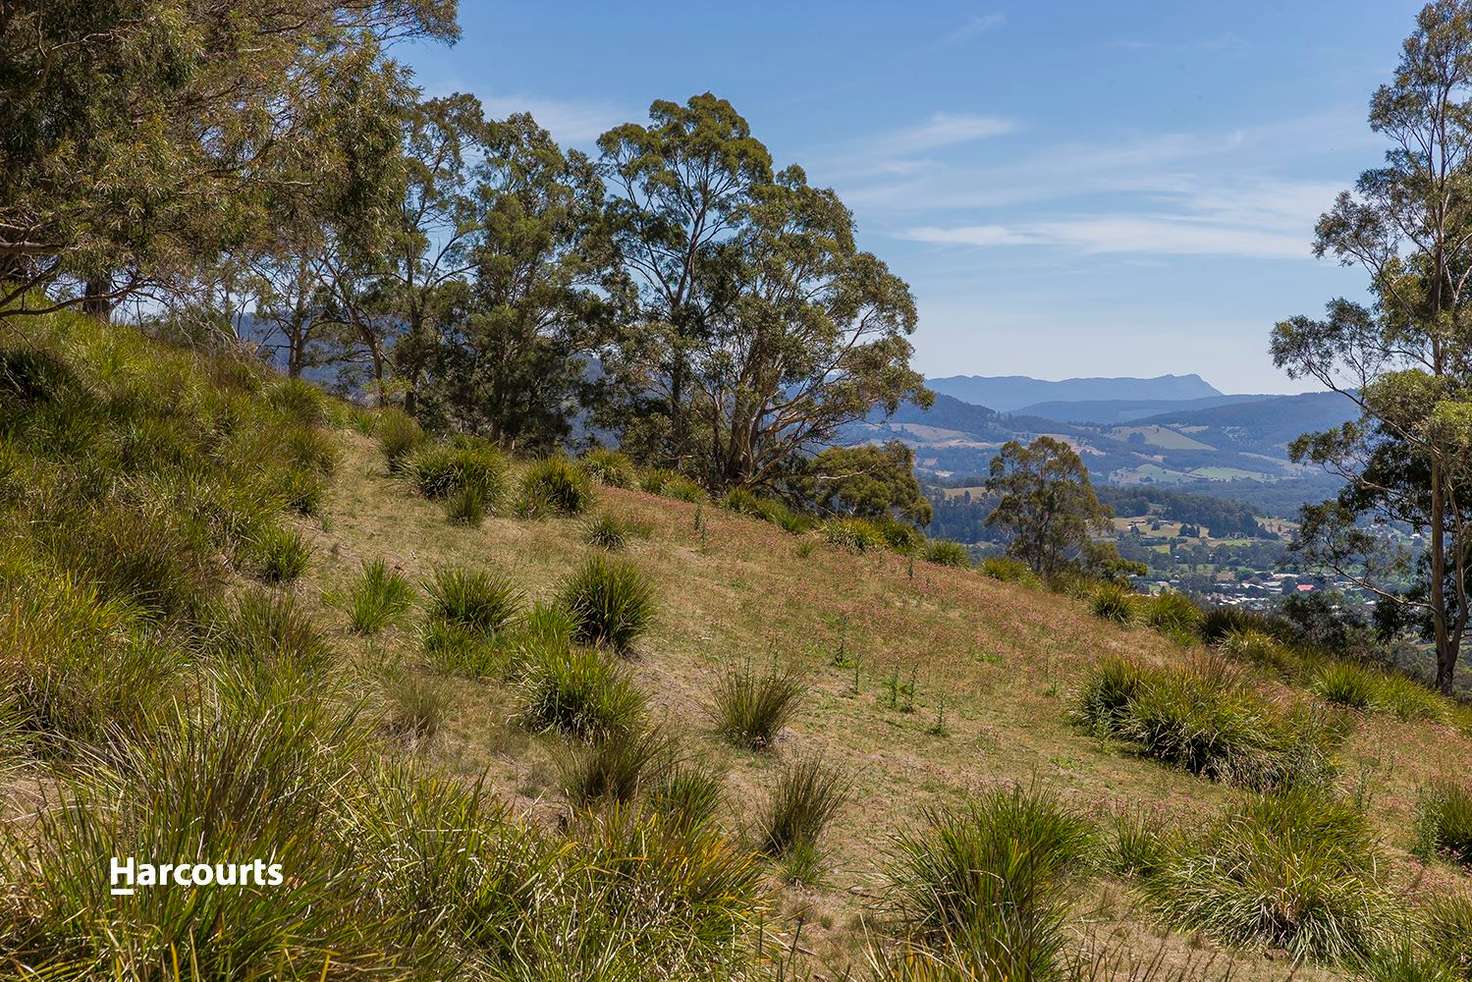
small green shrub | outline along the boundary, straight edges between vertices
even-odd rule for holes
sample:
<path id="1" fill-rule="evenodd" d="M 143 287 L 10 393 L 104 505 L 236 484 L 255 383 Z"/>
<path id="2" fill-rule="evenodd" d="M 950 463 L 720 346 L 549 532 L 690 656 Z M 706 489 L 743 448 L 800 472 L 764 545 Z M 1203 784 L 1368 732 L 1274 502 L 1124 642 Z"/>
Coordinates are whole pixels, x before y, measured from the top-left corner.
<path id="1" fill-rule="evenodd" d="M 521 482 L 521 500 L 534 513 L 548 512 L 561 515 L 579 515 L 592 506 L 594 497 L 592 479 L 578 464 L 563 456 L 553 456 L 534 462 L 528 469 Z"/>
<path id="2" fill-rule="evenodd" d="M 980 571 L 986 576 L 1004 582 L 1018 583 L 1035 586 L 1041 583 L 1036 573 L 1022 560 L 1004 556 L 992 556 L 984 558 L 979 565 Z"/>
<path id="3" fill-rule="evenodd" d="M 249 563 L 254 575 L 265 582 L 275 584 L 290 582 L 300 577 L 306 571 L 311 551 L 304 537 L 297 531 L 270 525 L 261 530 L 247 548 Z"/>
<path id="4" fill-rule="evenodd" d="M 446 444 L 427 444 L 414 453 L 407 463 L 407 473 L 416 490 L 428 500 L 442 501 L 463 488 L 474 487 L 480 491 L 483 507 L 493 512 L 504 499 L 507 486 L 507 467 L 501 453 L 486 442 L 468 438 L 461 438 Z"/>
<path id="5" fill-rule="evenodd" d="M 969 550 L 962 543 L 946 540 L 928 540 L 925 544 L 923 556 L 926 560 L 940 565 L 963 568 L 969 567 L 971 563 Z"/>
<path id="6" fill-rule="evenodd" d="M 564 581 L 558 595 L 560 603 L 570 612 L 576 625 L 575 638 L 580 643 L 604 646 L 621 653 L 629 651 L 651 621 L 655 610 L 654 588 L 638 567 L 627 561 L 595 554 L 591 556 Z"/>
<path id="7" fill-rule="evenodd" d="M 402 410 L 395 407 L 387 407 L 379 411 L 377 419 L 377 437 L 386 468 L 391 475 L 401 473 L 413 453 L 424 443 L 426 436 L 417 421 Z"/>
<path id="8" fill-rule="evenodd" d="M 1096 587 L 1090 598 L 1090 610 L 1097 617 L 1119 624 L 1129 624 L 1134 620 L 1136 612 L 1137 594 L 1118 584 L 1108 583 Z"/>
<path id="9" fill-rule="evenodd" d="M 635 482 L 635 473 L 633 465 L 628 456 L 620 452 L 604 448 L 595 448 L 590 450 L 582 457 L 580 462 L 583 469 L 592 478 L 609 487 L 625 488 L 632 487 Z"/>
<path id="10" fill-rule="evenodd" d="M 573 736 L 591 738 L 631 732 L 641 725 L 646 715 L 644 699 L 620 663 L 597 650 L 580 648 L 562 649 L 548 645 L 533 649 L 522 668 L 521 686 L 526 700 L 521 717 L 525 724 L 537 729 L 554 729 Z"/>
<path id="11" fill-rule="evenodd" d="M 414 601 L 415 592 L 408 580 L 396 571 L 390 569 L 381 558 L 365 564 L 360 574 L 350 587 L 345 598 L 352 631 L 364 635 L 373 635 L 400 619 Z"/>
<path id="12" fill-rule="evenodd" d="M 1295 958 L 1354 963 L 1394 935 L 1398 905 L 1381 880 L 1386 865 L 1362 812 L 1317 790 L 1295 790 L 1281 794 L 1255 796 L 1231 808 L 1201 836 L 1191 841 L 1143 884 L 1154 909 L 1177 928 L 1201 933 L 1222 944 L 1253 949 L 1284 948 Z"/>
<path id="13" fill-rule="evenodd" d="M 734 745 L 754 750 L 769 749 L 782 729 L 797 711 L 806 687 L 804 680 L 796 671 L 777 668 L 775 664 L 760 674 L 749 661 L 738 668 L 729 669 L 716 685 L 711 715 L 716 731 Z"/>
<path id="14" fill-rule="evenodd" d="M 460 626 L 476 634 L 488 637 L 501 630 L 521 612 L 524 604 L 523 596 L 510 577 L 462 567 L 440 567 L 426 586 L 428 616 L 432 620 L 439 620 Z"/>
<path id="15" fill-rule="evenodd" d="M 637 726 L 632 728 L 602 733 L 590 742 L 564 750 L 558 758 L 561 789 L 573 805 L 585 805 L 599 801 L 631 802 L 646 788 L 657 783 L 670 767 L 674 752 L 673 742 L 657 727 Z"/>
<path id="16" fill-rule="evenodd" d="M 1418 795 L 1416 824 L 1416 853 L 1426 860 L 1439 855 L 1465 866 L 1472 866 L 1472 791 L 1462 784 L 1447 780 L 1431 782 L 1421 788 Z"/>
<path id="17" fill-rule="evenodd" d="M 757 816 L 754 834 L 758 850 L 769 856 L 783 856 L 796 847 L 816 848 L 824 831 L 847 801 L 850 793 L 850 783 L 846 777 L 815 756 L 798 760 L 782 768 L 764 806 Z"/>
<path id="18" fill-rule="evenodd" d="M 1070 877 L 1082 868 L 1093 847 L 1094 834 L 1087 820 L 1059 802 L 1055 794 L 1036 788 L 1015 787 L 991 791 L 952 811 L 927 810 L 920 830 L 900 832 L 888 868 L 887 904 L 907 942 L 921 951 L 952 956 L 983 978 L 1048 978 L 1055 970 L 1063 948 L 1064 887 Z"/>

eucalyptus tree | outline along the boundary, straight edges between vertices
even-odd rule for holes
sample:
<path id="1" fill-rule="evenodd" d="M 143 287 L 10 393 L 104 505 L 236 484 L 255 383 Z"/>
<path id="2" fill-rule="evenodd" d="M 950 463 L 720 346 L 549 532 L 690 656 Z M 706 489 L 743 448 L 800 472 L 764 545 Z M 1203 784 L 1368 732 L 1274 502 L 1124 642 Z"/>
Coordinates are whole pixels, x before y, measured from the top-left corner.
<path id="1" fill-rule="evenodd" d="M 563 151 L 529 114 L 518 114 L 487 126 L 483 157 L 475 166 L 465 259 L 472 272 L 461 315 L 447 322 L 439 335 L 424 391 L 431 411 L 456 427 L 486 434 L 504 443 L 543 449 L 565 440 L 584 393 L 592 353 L 611 332 L 620 297 L 626 292 L 603 221 L 603 184 L 593 163 L 583 153 Z"/>
<path id="2" fill-rule="evenodd" d="M 705 260 L 711 271 L 696 295 L 709 297 L 706 329 L 687 346 L 693 384 L 691 416 L 699 422 L 693 434 L 711 487 L 770 484 L 794 461 L 835 440 L 842 425 L 864 418 L 876 405 L 892 413 L 905 398 L 927 407 L 934 398 L 909 364 L 917 315 L 910 287 L 873 254 L 857 249 L 853 216 L 832 190 L 810 187 L 801 168 L 792 165 L 768 183 L 753 188 L 736 237 L 710 250 Z"/>
<path id="3" fill-rule="evenodd" d="M 1317 223 L 1315 252 L 1367 272 L 1372 304 L 1334 299 L 1321 319 L 1298 316 L 1277 324 L 1272 337 L 1272 357 L 1292 378 L 1309 377 L 1357 402 L 1361 418 L 1335 431 L 1301 437 L 1291 448 L 1296 459 L 1317 462 L 1346 479 L 1337 498 L 1306 508 L 1295 546 L 1308 559 L 1341 572 L 1378 596 L 1400 619 L 1423 622 L 1436 650 L 1436 683 L 1450 693 L 1469 614 L 1467 571 L 1472 545 L 1472 313 L 1472 9 L 1467 0 L 1439 0 L 1422 9 L 1391 81 L 1374 92 L 1369 113 L 1370 127 L 1390 141 L 1383 166 L 1363 172 L 1353 191 L 1343 192 Z M 1410 572 L 1404 553 L 1386 549 L 1377 526 L 1399 523 L 1427 536 L 1421 588 L 1399 593 L 1393 583 Z"/>
<path id="4" fill-rule="evenodd" d="M 611 192 L 607 204 L 607 223 L 626 269 L 638 292 L 639 312 L 627 338 L 608 352 L 615 371 L 634 382 L 635 391 L 659 394 L 655 410 L 665 431 L 649 439 L 671 463 L 688 458 L 691 352 L 709 330 L 710 302 L 725 295 L 705 286 L 710 250 L 739 233 L 757 189 L 771 182 L 772 168 L 769 150 L 751 135 L 749 124 L 727 101 L 708 93 L 692 97 L 684 105 L 662 100 L 651 104 L 649 125 L 626 123 L 600 136 L 600 169 Z"/>
<path id="5" fill-rule="evenodd" d="M 998 528 L 1009 537 L 1008 554 L 1023 561 L 1045 578 L 1057 574 L 1072 565 L 1098 564 L 1099 558 L 1090 550 L 1092 533 L 1108 531 L 1111 511 L 1098 500 L 1086 468 L 1075 449 L 1057 438 L 1040 436 L 1026 446 L 1015 440 L 1006 442 L 991 462 L 985 490 L 999 498 L 985 524 Z"/>
<path id="6" fill-rule="evenodd" d="M 104 306 L 147 283 L 164 281 L 221 252 L 245 249 L 265 229 L 271 200 L 303 192 L 324 177 L 351 183 L 374 176 L 374 142 L 334 143 L 323 135 L 346 126 L 376 127 L 391 110 L 358 98 L 368 79 L 398 71 L 384 55 L 384 45 L 407 36 L 455 39 L 456 0 L 9 0 L 0 4 L 0 90 L 5 106 L 4 140 L 0 140 L 0 313 L 38 312 L 70 303 Z M 68 292 L 37 293 L 61 282 L 72 285 Z M 356 203 L 351 191 L 340 200 L 345 208 Z"/>

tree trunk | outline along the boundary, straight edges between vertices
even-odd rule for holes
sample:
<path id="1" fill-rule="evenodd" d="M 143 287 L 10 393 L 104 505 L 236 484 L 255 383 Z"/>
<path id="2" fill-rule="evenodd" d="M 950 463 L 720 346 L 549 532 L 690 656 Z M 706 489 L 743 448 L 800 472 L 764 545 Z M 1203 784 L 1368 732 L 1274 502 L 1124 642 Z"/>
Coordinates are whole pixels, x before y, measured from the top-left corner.
<path id="1" fill-rule="evenodd" d="M 1430 597 L 1437 665 L 1436 682 L 1438 689 L 1446 695 L 1451 695 L 1458 651 L 1452 640 L 1448 624 L 1445 591 L 1445 506 L 1441 463 L 1433 458 L 1431 466 L 1430 565 Z"/>
<path id="2" fill-rule="evenodd" d="M 109 322 L 114 301 L 109 296 L 113 288 L 110 276 L 99 274 L 88 278 L 84 285 L 84 295 L 81 307 L 84 313 L 104 323 Z"/>

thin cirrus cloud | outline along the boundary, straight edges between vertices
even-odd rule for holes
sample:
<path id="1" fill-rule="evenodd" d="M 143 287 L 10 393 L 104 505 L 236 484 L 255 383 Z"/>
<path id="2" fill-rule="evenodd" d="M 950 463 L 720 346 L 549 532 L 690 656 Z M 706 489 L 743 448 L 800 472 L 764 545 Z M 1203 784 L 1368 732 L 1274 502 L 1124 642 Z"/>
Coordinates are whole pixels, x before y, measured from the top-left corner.
<path id="1" fill-rule="evenodd" d="M 493 117 L 503 117 L 515 113 L 529 112 L 541 127 L 546 129 L 561 143 L 589 143 L 612 127 L 643 115 L 608 103 L 571 101 L 525 95 L 485 96 L 481 100 L 487 114 Z"/>
<path id="2" fill-rule="evenodd" d="M 918 153 L 1008 134 L 1016 129 L 1016 124 L 1011 120 L 999 116 L 937 112 L 920 124 L 891 132 L 876 139 L 875 144 L 878 149 L 897 155 Z"/>
<path id="3" fill-rule="evenodd" d="M 952 45 L 962 43 L 975 37 L 1001 27 L 1006 23 L 1005 13 L 993 12 L 988 14 L 973 15 L 959 27 L 952 31 L 943 38 L 944 43 Z"/>
<path id="4" fill-rule="evenodd" d="M 1108 214 L 1034 222 L 1017 225 L 924 226 L 906 230 L 901 237 L 919 242 L 978 247 L 1024 246 L 1049 246 L 1067 248 L 1091 254 L 1221 255 L 1261 258 L 1310 258 L 1306 235 L 1224 224 L 1168 215 Z"/>

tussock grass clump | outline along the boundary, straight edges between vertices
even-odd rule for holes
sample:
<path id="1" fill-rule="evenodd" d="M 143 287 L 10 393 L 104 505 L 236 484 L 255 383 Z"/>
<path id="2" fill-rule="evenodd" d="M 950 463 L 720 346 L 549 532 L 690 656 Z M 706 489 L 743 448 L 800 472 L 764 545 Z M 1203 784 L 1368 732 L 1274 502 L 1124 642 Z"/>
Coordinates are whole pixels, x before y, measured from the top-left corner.
<path id="1" fill-rule="evenodd" d="M 317 675 L 326 669 L 332 660 L 332 650 L 325 636 L 307 611 L 300 607 L 292 595 L 253 591 L 241 595 L 218 618 L 211 633 L 210 649 L 226 666 L 297 677 Z"/>
<path id="2" fill-rule="evenodd" d="M 1135 619 L 1137 611 L 1138 595 L 1121 585 L 1113 583 L 1104 583 L 1095 588 L 1089 599 L 1090 611 L 1097 617 L 1119 624 L 1129 624 Z"/>
<path id="3" fill-rule="evenodd" d="M 1202 639 L 1208 643 L 1216 643 L 1231 633 L 1241 631 L 1253 631 L 1281 641 L 1287 641 L 1291 635 L 1287 624 L 1280 619 L 1258 612 L 1238 607 L 1218 606 L 1207 609 L 1204 613 L 1199 629 Z"/>
<path id="4" fill-rule="evenodd" d="M 1472 791 L 1462 784 L 1448 780 L 1438 780 L 1423 786 L 1418 793 L 1415 828 L 1416 836 L 1415 853 L 1425 859 L 1441 856 L 1464 866 L 1472 866 Z"/>
<path id="5" fill-rule="evenodd" d="M 473 528 L 479 527 L 483 521 L 486 513 L 486 505 L 483 491 L 476 485 L 471 484 L 460 488 L 449 495 L 445 500 L 446 517 L 451 524 L 464 525 Z"/>
<path id="6" fill-rule="evenodd" d="M 376 429 L 379 447 L 384 459 L 387 471 L 391 474 L 401 473 L 410 457 L 426 440 L 426 436 L 417 421 L 397 407 L 387 407 L 378 412 Z"/>
<path id="7" fill-rule="evenodd" d="M 390 569 L 381 558 L 366 564 L 347 592 L 346 603 L 352 630 L 358 634 L 373 635 L 399 620 L 413 603 L 415 592 L 408 580 L 398 572 Z"/>
<path id="8" fill-rule="evenodd" d="M 720 499 L 718 503 L 722 508 L 751 517 L 760 517 L 759 506 L 760 498 L 748 488 L 740 487 L 735 487 L 726 492 Z"/>
<path id="9" fill-rule="evenodd" d="M 1227 632 L 1216 639 L 1217 649 L 1232 658 L 1292 678 L 1303 668 L 1302 660 L 1295 651 L 1264 632 L 1249 628 L 1238 628 Z"/>
<path id="10" fill-rule="evenodd" d="M 1106 871 L 1117 876 L 1140 877 L 1153 875 L 1173 856 L 1183 841 L 1179 829 L 1169 825 L 1156 813 L 1140 808 L 1135 808 L 1114 816 L 1110 833 L 1104 842 L 1099 856 L 1100 866 Z"/>
<path id="11" fill-rule="evenodd" d="M 804 533 L 813 527 L 814 519 L 810 516 L 794 510 L 782 502 L 773 498 L 760 498 L 757 503 L 757 511 L 760 518 L 776 526 L 786 533 L 796 535 Z"/>
<path id="12" fill-rule="evenodd" d="M 1188 597 L 1175 591 L 1167 591 L 1147 598 L 1143 604 L 1142 620 L 1149 626 L 1161 631 L 1195 633 L 1204 616 L 1202 610 Z"/>
<path id="13" fill-rule="evenodd" d="M 1444 721 L 1448 714 L 1448 706 L 1443 697 L 1416 680 L 1394 672 L 1386 672 L 1378 679 L 1377 704 L 1381 709 L 1394 715 L 1402 721 Z"/>
<path id="14" fill-rule="evenodd" d="M 712 820 L 723 800 L 723 786 L 722 775 L 700 761 L 682 760 L 674 763 L 649 787 L 647 798 L 649 807 L 666 822 L 677 828 L 689 828 L 705 824 Z"/>
<path id="15" fill-rule="evenodd" d="M 1231 808 L 1200 837 L 1186 844 L 1161 869 L 1144 880 L 1145 893 L 1155 910 L 1174 926 L 1202 933 L 1222 944 L 1252 949 L 1283 948 L 1295 957 L 1331 962 L 1357 962 L 1393 935 L 1398 918 L 1395 901 L 1382 880 L 1385 864 L 1364 815 L 1356 808 L 1319 790 L 1300 789 L 1281 794 L 1254 796 Z"/>
<path id="16" fill-rule="evenodd" d="M 299 532 L 272 525 L 262 530 L 248 548 L 250 564 L 255 575 L 266 583 L 277 584 L 290 582 L 300 577 L 305 571 L 309 562 L 311 550 L 305 539 Z"/>
<path id="17" fill-rule="evenodd" d="M 461 627 L 477 636 L 490 637 L 507 626 L 521 611 L 524 605 L 524 597 L 509 576 L 494 574 L 488 571 L 461 567 L 442 567 L 434 571 L 433 577 L 425 586 L 427 614 L 430 620 L 437 620 Z"/>
<path id="18" fill-rule="evenodd" d="M 1055 971 L 1064 943 L 1063 927 L 1068 879 L 1083 867 L 1093 847 L 1094 834 L 1088 821 L 1043 789 L 1016 787 L 991 791 L 953 810 L 927 810 L 920 830 L 900 832 L 888 868 L 887 902 L 892 916 L 907 945 L 922 952 L 942 954 L 962 971 L 958 977 L 997 978 L 1047 978 Z"/>
<path id="19" fill-rule="evenodd" d="M 628 488 L 634 486 L 636 478 L 634 466 L 628 456 L 618 451 L 600 447 L 591 449 L 579 460 L 584 472 L 605 486 L 621 488 Z"/>
<path id="20" fill-rule="evenodd" d="M 734 745 L 753 750 L 763 750 L 771 747 L 779 734 L 797 711 L 806 687 L 801 675 L 794 670 L 780 668 L 774 663 L 760 674 L 749 660 L 741 666 L 727 670 L 719 680 L 714 693 L 711 717 L 717 732 Z"/>
<path id="21" fill-rule="evenodd" d="M 590 742 L 566 748 L 557 758 L 561 789 L 571 803 L 581 806 L 599 802 L 631 802 L 647 788 L 658 782 L 671 766 L 675 751 L 673 741 L 657 727 L 637 726 L 633 728 L 603 733 Z"/>
<path id="22" fill-rule="evenodd" d="M 941 565 L 962 568 L 968 568 L 971 564 L 970 552 L 962 543 L 946 540 L 928 540 L 925 544 L 923 554 L 924 558 L 929 562 Z"/>
<path id="23" fill-rule="evenodd" d="M 285 506 L 296 513 L 306 516 L 320 516 L 326 495 L 327 483 L 323 475 L 312 469 L 300 467 L 283 467 L 274 474 L 273 483 Z"/>
<path id="24" fill-rule="evenodd" d="M 310 382 L 299 378 L 285 378 L 266 389 L 265 398 L 267 403 L 292 421 L 307 426 L 315 426 L 326 422 L 326 398 L 322 390 Z"/>
<path id="25" fill-rule="evenodd" d="M 299 426 L 288 428 L 281 434 L 279 442 L 280 451 L 292 466 L 327 477 L 336 472 L 339 456 L 336 442 L 330 434 L 318 429 Z"/>
<path id="26" fill-rule="evenodd" d="M 589 545 L 610 551 L 617 551 L 624 548 L 630 536 L 630 530 L 623 521 L 606 513 L 602 513 L 589 520 L 584 527 L 582 535 L 583 541 Z"/>
<path id="27" fill-rule="evenodd" d="M 688 477 L 675 470 L 664 468 L 653 468 L 645 471 L 640 481 L 640 488 L 647 492 L 691 503 L 706 501 L 707 495 L 703 487 Z"/>
<path id="28" fill-rule="evenodd" d="M 0 559 L 0 698 L 0 730 L 18 729 L 18 736 L 44 757 L 62 754 L 100 743 L 112 734 L 131 735 L 143 730 L 149 715 L 166 697 L 170 681 L 184 665 L 183 653 L 152 632 L 135 609 L 120 601 L 104 599 L 94 586 L 54 569 L 42 561 L 13 556 Z"/>
<path id="29" fill-rule="evenodd" d="M 1425 948 L 1424 976 L 1401 976 L 1409 982 L 1417 982 L 1422 978 L 1438 978 L 1465 979 L 1472 964 L 1472 894 L 1463 891 L 1434 894 L 1424 906 L 1414 926 Z"/>
<path id="30" fill-rule="evenodd" d="M 553 456 L 536 461 L 528 468 L 521 481 L 521 504 L 518 510 L 531 514 L 549 513 L 568 516 L 581 514 L 589 509 L 594 501 L 593 480 L 576 462 L 562 456 Z"/>
<path id="31" fill-rule="evenodd" d="M 768 856 L 781 857 L 798 848 L 816 850 L 823 833 L 850 797 L 850 779 L 817 757 L 805 757 L 781 768 L 764 806 L 756 818 L 754 837 L 759 850 Z"/>
<path id="32" fill-rule="evenodd" d="M 645 701 L 622 664 L 596 649 L 539 646 L 529 653 L 521 668 L 521 685 L 525 703 L 520 718 L 531 728 L 560 731 L 573 736 L 592 738 L 628 733 L 638 728 L 646 716 Z"/>
<path id="33" fill-rule="evenodd" d="M 446 444 L 426 444 L 411 456 L 407 463 L 407 473 L 416 490 L 428 500 L 441 501 L 468 487 L 478 489 L 484 510 L 495 511 L 503 500 L 507 487 L 507 467 L 502 454 L 486 441 L 461 436 Z"/>
<path id="34" fill-rule="evenodd" d="M 818 527 L 819 533 L 826 543 L 857 553 L 876 552 L 887 545 L 883 532 L 873 523 L 865 519 L 855 518 L 836 518 L 822 522 Z"/>
<path id="35" fill-rule="evenodd" d="M 399 667 L 384 674 L 381 687 L 385 705 L 384 727 L 390 734 L 406 740 L 419 741 L 431 739 L 443 724 L 449 709 L 449 695 L 438 680 Z"/>
<path id="36" fill-rule="evenodd" d="M 575 641 L 605 647 L 620 653 L 628 652 L 652 620 L 656 604 L 652 585 L 640 569 L 629 561 L 595 554 L 591 556 L 563 582 L 558 595 L 559 601 L 572 616 L 575 626 Z"/>
<path id="37" fill-rule="evenodd" d="M 1376 705 L 1379 691 L 1379 673 L 1364 666 L 1345 661 L 1329 660 L 1319 666 L 1310 684 L 1311 691 L 1328 702 L 1359 710 L 1368 710 Z"/>
<path id="38" fill-rule="evenodd" d="M 1081 688 L 1075 717 L 1092 732 L 1125 740 L 1142 754 L 1207 778 L 1259 790 L 1326 781 L 1333 774 L 1332 751 L 1344 737 L 1338 722 L 1306 708 L 1282 709 L 1249 687 L 1241 674 L 1219 656 L 1199 656 L 1179 668 L 1153 669 L 1123 659 L 1108 659 L 1097 664 Z"/>
<path id="39" fill-rule="evenodd" d="M 978 567 L 982 575 L 1004 582 L 1017 583 L 1034 586 L 1042 585 L 1039 577 L 1026 563 L 1021 560 L 1005 556 L 991 556 L 983 559 Z"/>
<path id="40" fill-rule="evenodd" d="M 497 644 L 493 638 L 459 624 L 436 618 L 425 622 L 421 635 L 421 644 L 426 663 L 434 670 L 443 674 L 475 679 L 486 679 L 502 674 L 508 663 L 508 651 Z"/>

